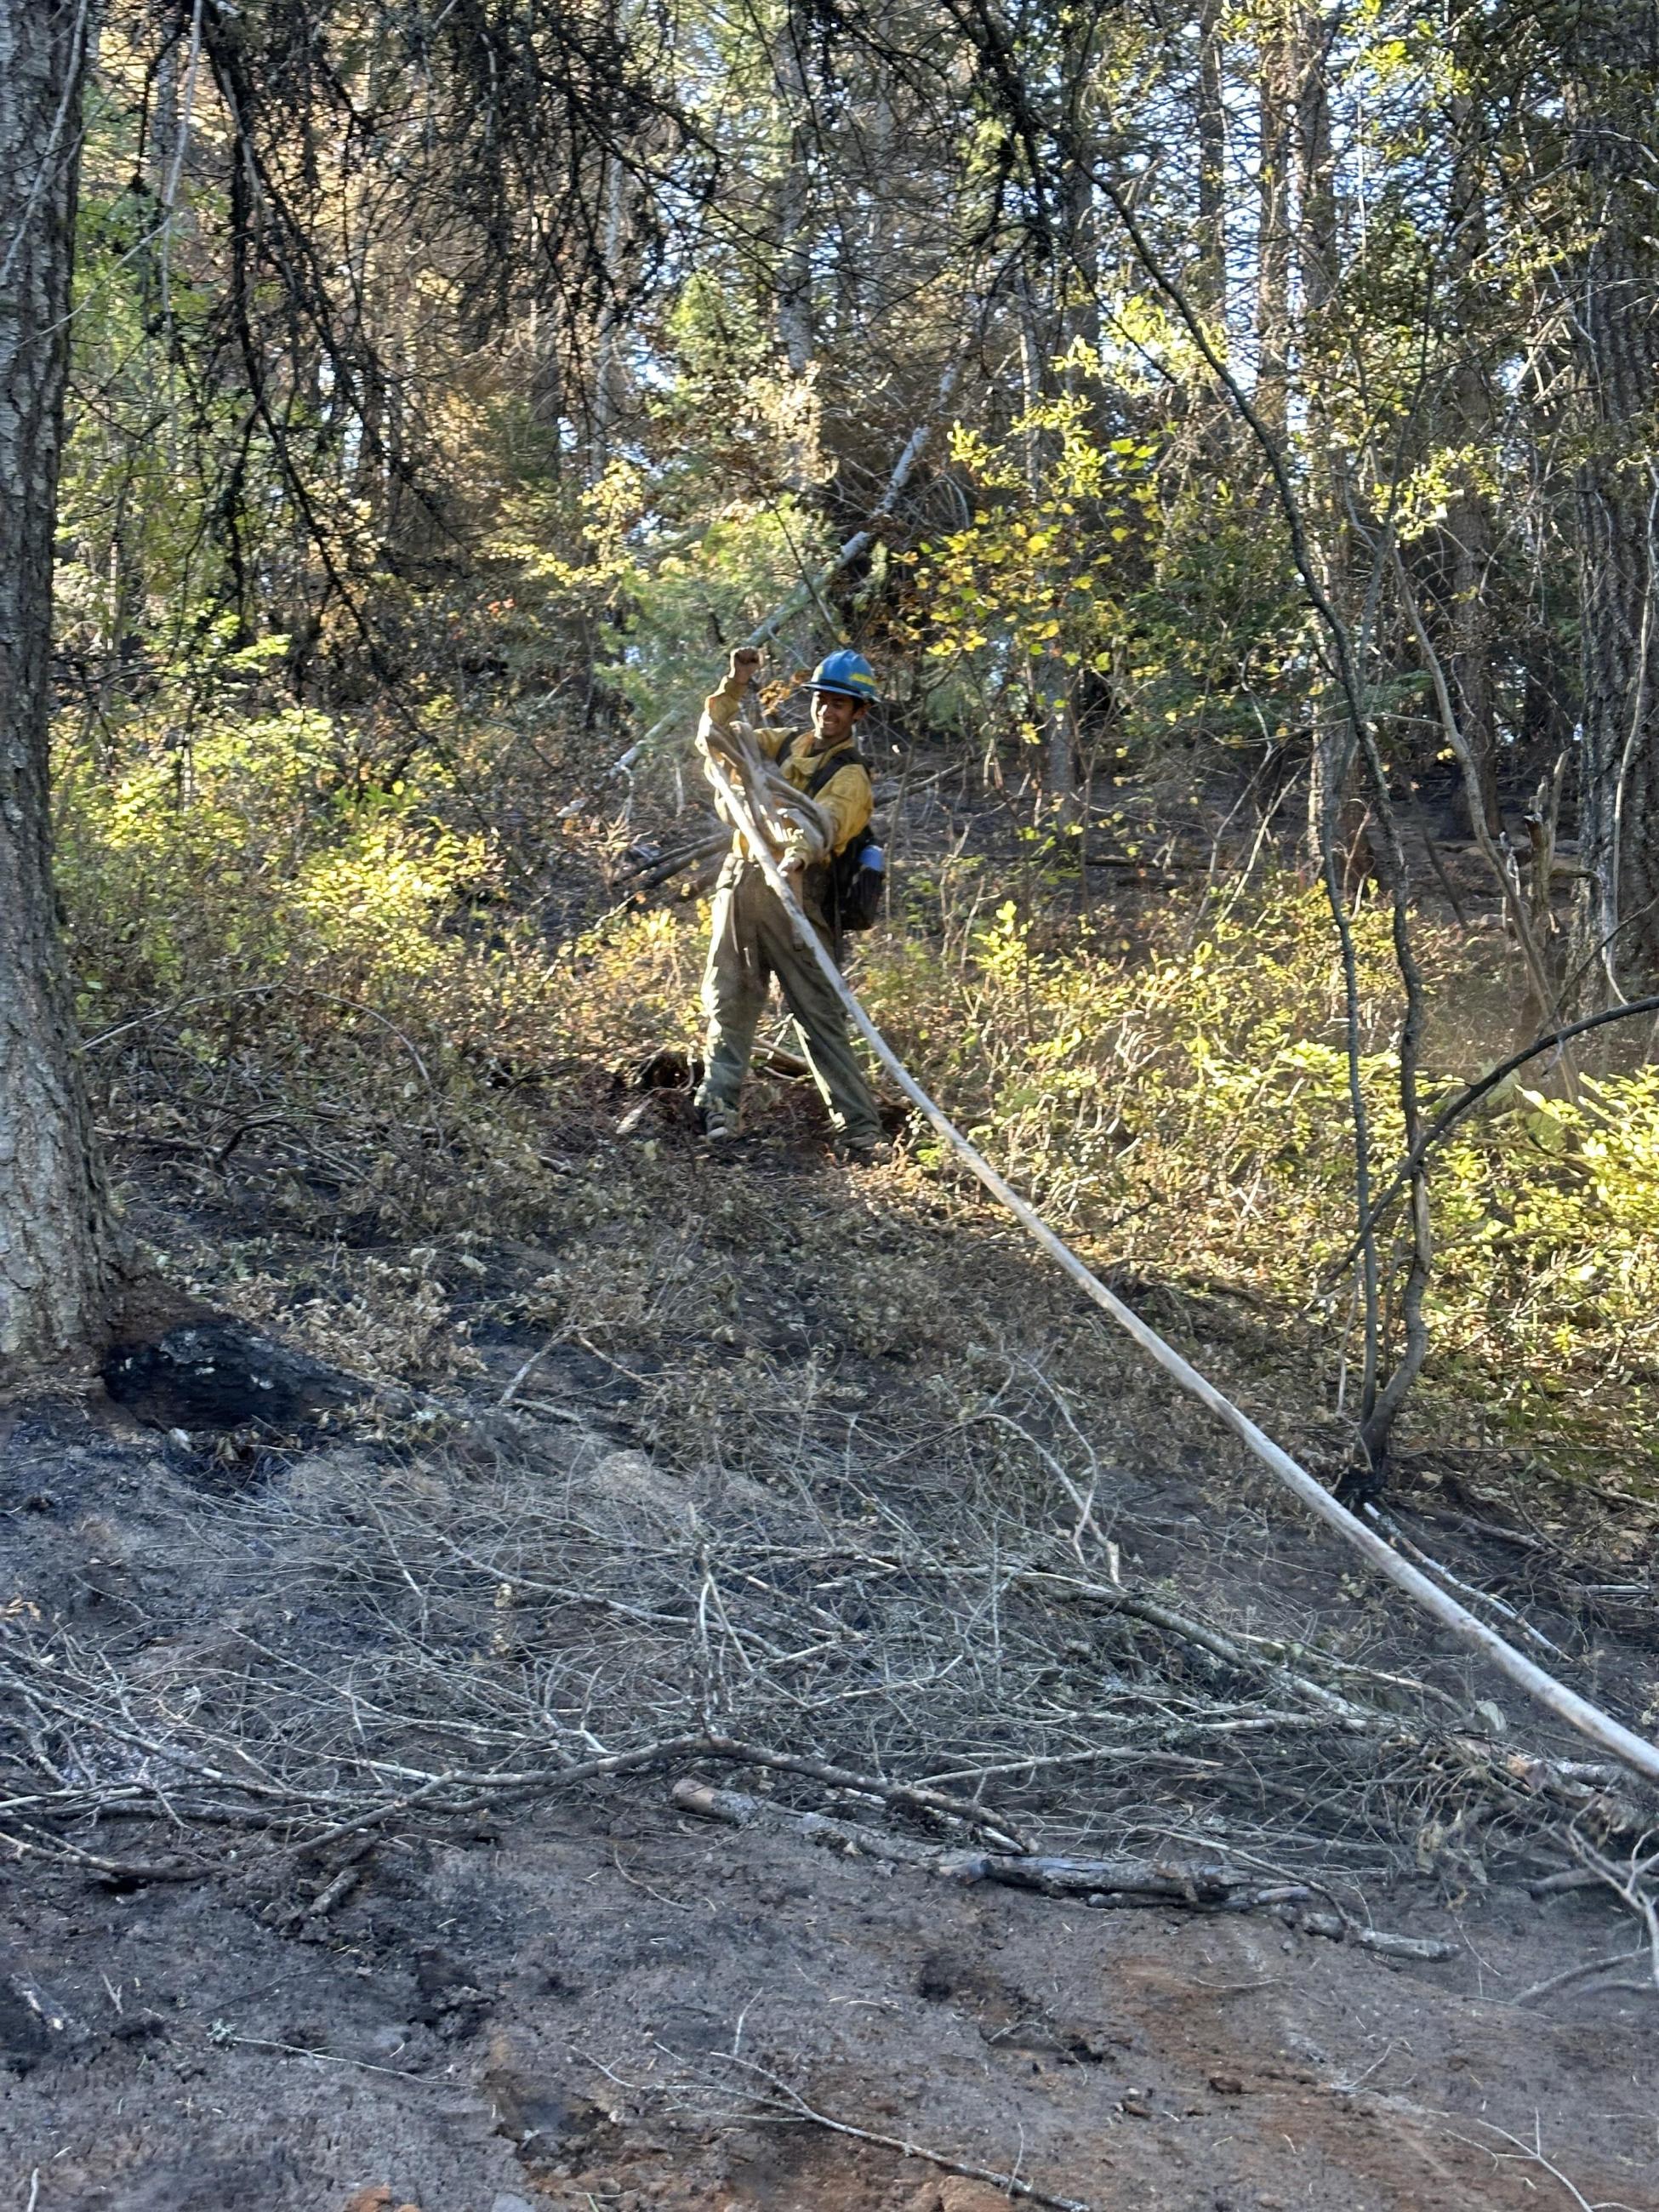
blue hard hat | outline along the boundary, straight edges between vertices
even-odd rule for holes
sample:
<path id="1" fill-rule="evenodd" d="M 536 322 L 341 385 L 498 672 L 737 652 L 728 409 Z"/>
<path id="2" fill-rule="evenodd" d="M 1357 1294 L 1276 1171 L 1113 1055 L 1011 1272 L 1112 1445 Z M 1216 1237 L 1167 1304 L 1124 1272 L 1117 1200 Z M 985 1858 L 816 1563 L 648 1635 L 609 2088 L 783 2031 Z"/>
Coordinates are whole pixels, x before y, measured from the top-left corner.
<path id="1" fill-rule="evenodd" d="M 842 648 L 821 660 L 805 687 L 810 691 L 821 691 L 848 696 L 864 704 L 878 703 L 879 693 L 875 672 L 866 659 L 855 651 Z"/>

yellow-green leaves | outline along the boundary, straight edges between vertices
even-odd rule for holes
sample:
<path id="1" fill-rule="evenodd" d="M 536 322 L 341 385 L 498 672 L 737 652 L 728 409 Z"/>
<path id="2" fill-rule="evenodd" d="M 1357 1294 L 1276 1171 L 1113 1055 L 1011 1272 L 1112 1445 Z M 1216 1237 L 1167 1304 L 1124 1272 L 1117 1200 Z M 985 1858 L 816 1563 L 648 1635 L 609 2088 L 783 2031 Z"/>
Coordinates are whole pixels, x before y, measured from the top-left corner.
<path id="1" fill-rule="evenodd" d="M 1001 687 L 1027 664 L 1055 663 L 1069 672 L 1111 666 L 1125 624 L 1126 566 L 1155 512 L 1157 495 L 1148 475 L 1156 448 L 1127 435 L 1102 442 L 1079 397 L 1062 397 L 1021 416 L 1001 445 L 959 423 L 951 434 L 951 459 L 973 477 L 981 504 L 967 526 L 922 546 L 914 559 L 915 596 L 913 623 L 921 649 L 937 661 L 990 653 Z"/>

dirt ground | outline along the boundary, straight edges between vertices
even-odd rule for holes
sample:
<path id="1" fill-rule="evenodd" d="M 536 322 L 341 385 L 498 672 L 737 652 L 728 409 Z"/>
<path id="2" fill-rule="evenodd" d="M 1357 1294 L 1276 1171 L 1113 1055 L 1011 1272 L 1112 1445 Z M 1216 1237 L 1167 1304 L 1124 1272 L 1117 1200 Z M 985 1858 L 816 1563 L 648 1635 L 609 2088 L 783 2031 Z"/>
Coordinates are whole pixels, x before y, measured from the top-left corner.
<path id="1" fill-rule="evenodd" d="M 1640 1948 L 1636 1922 L 1591 1890 L 1534 1900 L 1523 1857 L 1358 1854 L 1285 1774 L 1251 1782 L 1259 1799 L 1380 1926 L 1455 1943 L 1443 1961 L 1396 1960 L 1305 1931 L 1293 1912 L 1118 1908 L 952 1881 L 767 1831 L 709 1826 L 675 1809 L 671 1766 L 449 1820 L 387 1821 L 362 1856 L 283 1850 L 280 1832 L 208 1831 L 199 1879 L 147 1881 L 37 1855 L 8 1862 L 0 1898 L 0 2203 L 40 2212 L 993 2212 L 1015 2179 L 1048 2202 L 1172 2212 L 1458 2212 L 1474 2207 L 1659 2208 L 1659 1998 L 1637 1978 L 1572 1982 L 1522 2008 L 1520 1993 L 1600 1954 Z M 848 1185 L 793 1158 L 692 1176 L 651 1152 L 607 1222 L 572 1245 L 473 1250 L 451 1285 L 438 1324 L 470 1348 L 436 1394 L 486 1413 L 547 1330 L 528 1293 L 566 1256 L 566 1297 L 590 1301 L 538 1385 L 557 1406 L 514 1441 L 514 1480 L 597 1496 L 626 1453 L 650 1546 L 691 1498 L 699 1544 L 720 1527 L 710 1454 L 763 1521 L 768 1475 L 730 1405 L 697 1401 L 679 1360 L 725 1330 L 727 1363 L 763 1352 L 770 1375 L 822 1376 L 836 1295 L 790 1274 L 811 1218 L 865 1238 L 860 1267 L 903 1227 L 891 1279 L 943 1284 L 941 1310 L 839 1333 L 836 1416 L 896 1436 L 930 1378 L 978 1357 L 988 1333 L 1051 1345 L 1066 1297 L 983 1222 L 963 1228 L 896 1182 Z M 342 1467 L 409 1482 L 410 1448 L 373 1433 L 237 1451 L 143 1429 L 94 1401 L 63 1398 L 0 1413 L 0 1616 L 39 1621 L 179 1689 L 229 1638 L 289 1668 L 325 1628 L 315 1588 L 349 1589 L 370 1538 L 329 1484 Z M 1392 1609 L 1350 1589 L 1334 1544 L 1251 1491 L 1195 1414 L 1152 1393 L 1103 1339 L 1068 1385 L 1102 1445 L 1098 1513 L 1130 1569 L 1220 1619 L 1279 1619 L 1306 1632 Z M 1225 1825 L 1243 1802 L 1224 1760 L 1165 1782 L 1156 1759 L 1100 1782 L 1095 1849 L 1112 1844 L 1119 1804 Z M 703 1278 L 713 1255 L 734 1256 L 725 1322 L 639 1294 L 639 1252 L 683 1254 L 694 1233 Z M 1582 1668 L 1637 1708 L 1653 1673 L 1651 1627 L 1599 1624 Z M 920 1527 L 958 1485 L 898 1456 L 867 1488 Z M 120 1860 L 163 1861 L 178 1839 L 155 1818 L 78 1832 L 79 1844 Z M 459 1462 L 422 1478 L 434 1527 L 458 1528 L 484 1478 Z M 1426 1632 L 1394 1623 L 1400 1652 L 1435 1680 L 1492 1695 Z M 798 1444 L 826 1511 L 850 1515 L 851 1480 L 820 1432 Z M 1534 1614 L 1554 1637 L 1574 1632 L 1573 1607 L 1528 1554 Z M 295 1329 L 307 1297 L 297 1253 L 265 1243 L 255 1275 L 290 1284 Z M 228 1281 L 252 1272 L 233 1235 L 196 1218 Z M 1466 1539 L 1461 1571 L 1498 1578 L 1516 1560 Z M 367 1652 L 392 1620 L 381 1598 L 353 1630 Z M 499 1662 L 516 1682 L 550 1648 L 527 1642 Z"/>
<path id="2" fill-rule="evenodd" d="M 113 1895 L 76 1880 L 12 1882 L 3 1917 L 8 1964 L 65 2022 L 37 2053 L 21 2021 L 7 2022 L 23 2071 L 3 2091 L 6 2200 L 47 2212 L 329 2212 L 375 2184 L 428 2212 L 721 2208 L 721 2212 L 989 2212 L 1004 2193 L 815 2125 L 752 2118 L 765 2079 L 720 2057 L 729 2052 L 785 2081 L 828 2120 L 908 2141 L 1096 2206 L 1246 2212 L 1303 2204 L 1403 2212 L 1542 2205 L 1659 2206 L 1659 2015 L 1650 1996 L 1565 1994 L 1543 2014 L 1513 2010 L 1501 1993 L 1604 1934 L 1504 1895 L 1436 1923 L 1456 1930 L 1463 1953 L 1446 1966 L 1405 1967 L 1247 1917 L 1094 1910 L 878 1870 L 792 1840 L 699 1828 L 638 1786 L 454 1844 L 386 1850 L 316 1936 L 285 1930 L 228 1872 L 216 1886 Z"/>

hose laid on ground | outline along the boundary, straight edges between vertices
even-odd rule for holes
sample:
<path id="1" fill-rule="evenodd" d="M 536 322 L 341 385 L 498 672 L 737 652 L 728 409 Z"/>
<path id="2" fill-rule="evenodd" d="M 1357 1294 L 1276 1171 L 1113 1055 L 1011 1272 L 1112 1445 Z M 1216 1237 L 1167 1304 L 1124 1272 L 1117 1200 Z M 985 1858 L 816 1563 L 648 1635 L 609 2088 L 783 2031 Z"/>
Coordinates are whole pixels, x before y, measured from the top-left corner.
<path id="1" fill-rule="evenodd" d="M 989 1192 L 1081 1289 L 1178 1383 L 1208 1408 L 1302 1503 L 1367 1557 L 1373 1566 L 1467 1644 L 1478 1650 L 1540 1705 L 1652 1783 L 1659 1783 L 1659 1747 L 1631 1730 L 1534 1663 L 1419 1571 L 1340 1503 L 1103 1283 L 1000 1175 L 916 1082 L 874 1026 L 802 911 L 793 890 L 756 826 L 744 799 L 715 758 L 706 757 L 709 777 L 726 801 L 787 915 L 798 943 L 813 957 L 866 1042 L 897 1085 Z"/>

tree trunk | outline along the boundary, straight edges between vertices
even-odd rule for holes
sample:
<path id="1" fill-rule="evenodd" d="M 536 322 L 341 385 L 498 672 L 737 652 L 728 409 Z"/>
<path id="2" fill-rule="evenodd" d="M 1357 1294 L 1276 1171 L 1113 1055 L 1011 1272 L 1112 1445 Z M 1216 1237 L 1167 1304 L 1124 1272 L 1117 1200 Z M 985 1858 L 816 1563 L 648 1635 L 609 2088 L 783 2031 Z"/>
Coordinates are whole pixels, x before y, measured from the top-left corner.
<path id="1" fill-rule="evenodd" d="M 1448 503 L 1444 534 L 1449 544 L 1449 581 L 1453 648 L 1449 664 L 1458 701 L 1460 720 L 1474 763 L 1485 828 L 1496 837 L 1502 827 L 1497 779 L 1498 736 L 1494 661 L 1497 643 L 1489 583 L 1496 545 L 1495 525 L 1488 497 L 1470 481 L 1467 470 L 1460 471 L 1460 488 Z M 1475 378 L 1481 389 L 1471 401 L 1464 419 L 1473 424 L 1475 409 L 1488 397 L 1484 379 Z M 1461 817 L 1468 811 L 1462 794 L 1455 804 Z M 1474 835 L 1473 821 L 1464 826 Z"/>
<path id="2" fill-rule="evenodd" d="M 787 150 L 778 190 L 776 329 L 791 374 L 805 376 L 815 355 L 815 338 L 812 297 L 811 171 L 814 132 L 806 58 L 810 27 L 802 9 L 790 5 L 781 28 L 776 76 L 787 120 Z"/>
<path id="3" fill-rule="evenodd" d="M 1448 501 L 1443 538 L 1446 544 L 1450 666 L 1464 737 L 1474 762 L 1485 829 L 1496 837 L 1501 830 L 1497 776 L 1498 740 L 1495 668 L 1498 640 L 1492 587 L 1498 535 L 1491 500 L 1480 478 L 1480 469 L 1464 457 L 1457 462 L 1455 489 Z M 1495 406 L 1490 371 L 1479 352 L 1478 289 L 1489 246 L 1485 201 L 1485 152 L 1480 140 L 1481 112 L 1479 104 L 1462 95 L 1452 102 L 1459 149 L 1448 212 L 1453 282 L 1457 289 L 1458 312 L 1469 319 L 1453 386 L 1450 435 L 1461 454 L 1484 453 L 1492 442 Z M 1467 814 L 1467 803 L 1460 797 L 1457 811 Z"/>
<path id="4" fill-rule="evenodd" d="M 1068 360 L 1061 386 L 1070 395 L 1083 388 L 1086 396 L 1095 397 L 1091 384 L 1080 380 L 1079 356 L 1097 369 L 1101 337 L 1099 242 L 1093 167 L 1099 156 L 1096 147 L 1085 142 L 1075 153 L 1063 189 L 1064 230 L 1057 286 L 1060 306 L 1059 350 Z"/>
<path id="5" fill-rule="evenodd" d="M 622 256 L 624 221 L 625 179 L 622 163 L 613 157 L 608 161 L 605 194 L 604 270 L 607 290 L 599 312 L 594 349 L 593 381 L 591 404 L 588 466 L 589 484 L 597 484 L 603 477 L 611 457 L 616 422 L 622 410 L 623 375 L 621 341 L 622 316 L 618 294 L 623 283 Z"/>
<path id="6" fill-rule="evenodd" d="M 1333 424 L 1329 390 L 1340 369 L 1340 344 L 1330 325 L 1340 269 L 1340 241 L 1325 27 L 1317 13 L 1297 1 L 1286 15 L 1277 96 L 1285 105 L 1291 183 L 1279 196 L 1297 279 L 1294 364 L 1283 372 L 1281 409 L 1294 390 L 1301 403 L 1308 527 L 1322 587 L 1345 622 L 1355 619 L 1348 461 Z M 1334 684 L 1325 683 L 1315 690 L 1310 773 L 1308 849 L 1310 863 L 1322 866 L 1328 841 L 1342 852 L 1345 884 L 1363 865 L 1361 846 L 1365 811 L 1354 797 L 1356 738 Z"/>
<path id="7" fill-rule="evenodd" d="M 86 10 L 73 0 L 0 0 L 0 1377 L 10 1382 L 52 1359 L 94 1349 L 103 1329 L 113 1273 L 112 1230 L 76 1048 L 70 981 L 57 924 L 51 877 L 48 755 L 52 551 L 64 405 Z"/>
<path id="8" fill-rule="evenodd" d="M 1259 202 L 1256 267 L 1256 410 L 1271 434 L 1282 438 L 1286 422 L 1291 249 L 1291 195 L 1295 38 L 1287 2 L 1270 16 L 1261 32 L 1258 54 Z"/>
<path id="9" fill-rule="evenodd" d="M 1042 742 L 1040 811 L 1050 811 L 1059 823 L 1075 818 L 1076 750 L 1069 672 L 1057 654 L 1037 651 L 1030 658 L 1027 678 L 1032 718 Z M 1028 493 L 1034 508 L 1042 498 L 1050 439 L 1030 418 L 1048 398 L 1054 336 L 1062 315 L 1056 295 L 1064 272 L 1049 269 L 1047 300 L 1039 301 L 1029 271 L 1022 268 L 1018 282 L 1023 397 L 1026 417 L 1022 440 Z"/>
<path id="10" fill-rule="evenodd" d="M 1194 295 L 1206 315 L 1218 327 L 1224 323 L 1226 302 L 1226 182 L 1227 131 L 1224 42 L 1221 0 L 1203 0 L 1200 17 L 1196 136 L 1198 163 L 1197 190 L 1197 251 L 1194 271 Z"/>
<path id="11" fill-rule="evenodd" d="M 1568 110 L 1586 240 L 1573 289 L 1577 311 L 1571 323 L 1588 448 L 1577 480 L 1582 538 L 1583 739 L 1581 769 L 1581 856 L 1591 878 L 1579 917 L 1577 960 L 1592 962 L 1606 994 L 1649 986 L 1659 970 L 1659 477 L 1649 438 L 1659 334 L 1659 246 L 1655 242 L 1652 176 L 1659 149 L 1655 90 L 1659 82 L 1659 9 L 1653 0 L 1589 0 L 1573 14 L 1566 52 Z"/>

